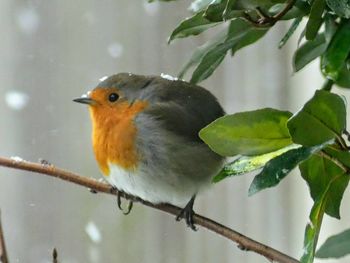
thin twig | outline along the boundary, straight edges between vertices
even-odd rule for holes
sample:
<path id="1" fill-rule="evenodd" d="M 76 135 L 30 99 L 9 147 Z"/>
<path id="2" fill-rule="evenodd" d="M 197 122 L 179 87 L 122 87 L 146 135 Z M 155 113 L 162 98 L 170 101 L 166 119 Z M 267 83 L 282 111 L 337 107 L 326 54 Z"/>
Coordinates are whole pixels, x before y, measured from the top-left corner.
<path id="1" fill-rule="evenodd" d="M 285 8 L 280 12 L 273 16 L 264 13 L 262 9 L 258 7 L 256 10 L 257 14 L 259 18 L 256 20 L 252 18 L 248 12 L 245 12 L 243 18 L 249 22 L 255 27 L 269 27 L 273 26 L 276 22 L 283 18 L 283 17 L 294 5 L 296 1 L 297 0 L 289 0 L 286 4 Z"/>
<path id="2" fill-rule="evenodd" d="M 239 248 L 244 250 L 253 251 L 262 255 L 268 259 L 276 262 L 285 263 L 298 263 L 299 261 L 281 252 L 256 241 L 241 234 L 223 225 L 201 215 L 195 214 L 194 217 L 194 223 L 214 232 L 234 242 L 238 243 Z M 94 191 L 116 195 L 118 194 L 118 190 L 110 185 L 91 178 L 81 176 L 65 170 L 57 168 L 52 165 L 45 165 L 23 161 L 19 161 L 6 158 L 0 157 L 0 166 L 3 166 L 23 170 L 39 173 L 62 179 L 62 180 L 90 188 Z M 139 198 L 122 193 L 121 196 L 129 200 L 137 201 L 145 205 L 177 216 L 181 210 L 180 208 L 169 204 L 161 204 L 155 205 L 140 199 Z"/>
<path id="3" fill-rule="evenodd" d="M 1 212 L 0 215 L 0 262 L 3 263 L 9 263 L 6 250 L 4 235 L 2 227 L 1 218 Z"/>

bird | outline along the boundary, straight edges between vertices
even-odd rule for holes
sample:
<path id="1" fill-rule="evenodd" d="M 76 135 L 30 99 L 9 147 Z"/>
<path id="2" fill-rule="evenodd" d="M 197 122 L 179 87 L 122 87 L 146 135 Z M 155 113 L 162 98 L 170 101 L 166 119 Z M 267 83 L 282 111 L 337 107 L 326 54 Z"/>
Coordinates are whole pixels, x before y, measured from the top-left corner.
<path id="1" fill-rule="evenodd" d="M 175 219 L 185 219 L 187 226 L 196 231 L 193 219 L 193 205 L 197 194 L 210 186 L 213 176 L 217 174 L 222 167 L 224 158 L 213 151 L 199 138 L 199 131 L 218 118 L 226 114 L 218 101 L 209 91 L 201 87 L 167 75 L 158 76 L 154 75 L 147 76 L 128 73 L 118 73 L 101 80 L 95 88 L 72 101 L 88 105 L 92 126 L 92 142 L 94 154 L 104 178 L 114 187 L 123 192 L 154 204 L 168 203 L 183 208 Z"/>

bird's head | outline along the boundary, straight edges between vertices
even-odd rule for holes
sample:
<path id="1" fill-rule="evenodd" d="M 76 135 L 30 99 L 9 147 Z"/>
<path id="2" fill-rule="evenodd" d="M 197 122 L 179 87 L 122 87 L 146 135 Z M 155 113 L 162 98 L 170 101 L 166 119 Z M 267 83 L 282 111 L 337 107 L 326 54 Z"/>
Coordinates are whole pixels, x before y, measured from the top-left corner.
<path id="1" fill-rule="evenodd" d="M 147 102 L 141 98 L 142 91 L 141 87 L 143 82 L 147 81 L 139 76 L 126 73 L 122 73 L 120 74 L 111 76 L 102 80 L 97 86 L 97 87 L 78 98 L 77 98 L 72 101 L 80 103 L 89 105 L 89 108 L 93 122 L 98 124 L 102 120 L 104 122 L 108 120 L 115 122 L 128 116 L 133 115 L 143 110 L 147 106 Z"/>

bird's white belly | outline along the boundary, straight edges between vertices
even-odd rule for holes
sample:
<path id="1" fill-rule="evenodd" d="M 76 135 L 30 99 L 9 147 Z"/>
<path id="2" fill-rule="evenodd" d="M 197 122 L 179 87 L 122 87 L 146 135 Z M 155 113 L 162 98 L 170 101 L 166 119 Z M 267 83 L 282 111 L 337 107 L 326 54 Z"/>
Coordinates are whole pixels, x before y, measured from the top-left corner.
<path id="1" fill-rule="evenodd" d="M 184 207 L 190 199 L 196 192 L 194 184 L 193 187 L 188 185 L 184 189 L 183 185 L 176 184 L 168 182 L 162 177 L 157 176 L 154 174 L 147 174 L 140 169 L 132 170 L 126 170 L 114 164 L 109 164 L 110 174 L 106 178 L 110 184 L 114 186 L 118 189 L 132 195 L 139 197 L 144 200 L 148 201 L 155 204 L 162 203 L 168 203 L 179 206 Z"/>

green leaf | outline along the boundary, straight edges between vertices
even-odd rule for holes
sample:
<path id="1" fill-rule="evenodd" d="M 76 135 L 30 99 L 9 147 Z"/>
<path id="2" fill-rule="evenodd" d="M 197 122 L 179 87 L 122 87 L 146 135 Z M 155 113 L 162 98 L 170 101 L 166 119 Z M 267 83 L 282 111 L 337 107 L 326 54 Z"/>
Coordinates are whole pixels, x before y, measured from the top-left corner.
<path id="1" fill-rule="evenodd" d="M 327 213 L 332 216 L 339 218 L 339 208 L 342 197 L 349 180 L 349 176 L 345 174 L 343 170 L 327 159 L 317 156 L 313 156 L 300 165 L 301 174 L 308 184 L 310 189 L 311 194 L 314 200 L 314 204 L 310 214 L 310 223 L 308 223 L 305 230 L 304 245 L 304 253 L 301 259 L 301 263 L 311 263 L 313 260 L 324 213 Z"/>
<path id="2" fill-rule="evenodd" d="M 307 102 L 301 110 L 294 115 L 288 122 L 288 128 L 291 136 L 294 143 L 300 144 L 306 146 L 313 146 L 318 145 L 335 138 L 341 135 L 346 126 L 346 107 L 343 98 L 335 94 L 318 89 L 312 99 Z"/>
<path id="3" fill-rule="evenodd" d="M 281 48 L 285 45 L 297 28 L 302 20 L 303 17 L 298 17 L 296 18 L 295 18 L 287 32 L 284 36 L 280 42 L 278 47 Z"/>
<path id="4" fill-rule="evenodd" d="M 324 34 L 318 34 L 314 40 L 306 41 L 303 45 L 298 48 L 293 57 L 293 67 L 295 72 L 299 71 L 312 61 L 324 53 L 327 48 L 327 45 L 326 40 Z"/>
<path id="5" fill-rule="evenodd" d="M 213 22 L 224 22 L 224 21 L 236 18 L 243 17 L 244 15 L 244 10 L 231 10 L 226 12 L 228 13 L 226 13 L 224 18 L 223 14 L 224 16 L 223 12 L 225 11 L 225 6 L 227 6 L 223 3 L 219 4 L 211 4 L 206 10 L 204 16 L 209 20 Z"/>
<path id="6" fill-rule="evenodd" d="M 212 150 L 223 156 L 246 155 L 258 155 L 271 152 L 279 149 L 291 144 L 291 139 L 286 126 L 286 123 L 291 114 L 290 112 L 276 110 L 270 108 L 260 109 L 260 110 L 237 113 L 232 115 L 227 115 L 216 120 L 200 131 L 199 135 L 202 140 L 209 145 Z"/>
<path id="7" fill-rule="evenodd" d="M 326 0 L 327 4 L 334 13 L 341 17 L 350 18 L 350 1 L 348 0 Z"/>
<path id="8" fill-rule="evenodd" d="M 328 13 L 325 16 L 325 28 L 324 32 L 327 44 L 328 42 L 328 45 L 331 41 L 338 28 L 338 26 L 334 19 L 334 17 Z"/>
<path id="9" fill-rule="evenodd" d="M 345 166 L 350 167 L 350 152 L 339 149 L 339 147 L 338 147 L 332 146 L 334 147 L 327 147 L 324 151 L 331 156 L 335 158 L 345 165 Z"/>
<path id="10" fill-rule="evenodd" d="M 346 65 L 344 65 L 340 71 L 338 73 L 338 77 L 336 81 L 335 82 L 337 86 L 345 88 L 350 88 L 350 71 Z"/>
<path id="11" fill-rule="evenodd" d="M 319 145 L 312 147 L 301 147 L 296 149 L 292 149 L 274 158 L 267 163 L 264 167 L 261 173 L 255 176 L 255 177 L 249 188 L 249 194 L 250 196 L 264 189 L 269 188 L 275 186 L 282 180 L 301 162 L 307 159 L 314 153 L 318 152 L 331 142 L 326 142 L 325 144 Z"/>
<path id="12" fill-rule="evenodd" d="M 203 45 L 197 48 L 193 53 L 190 59 L 183 67 L 178 75 L 179 78 L 182 79 L 186 72 L 192 67 L 200 63 L 200 62 L 203 58 L 209 51 L 214 50 L 216 46 L 225 41 L 226 36 L 227 34 L 227 30 L 222 30 L 215 36 Z"/>
<path id="13" fill-rule="evenodd" d="M 166 2 L 175 1 L 177 0 L 148 0 L 148 3 L 151 3 L 157 1 L 162 2 Z"/>
<path id="14" fill-rule="evenodd" d="M 220 43 L 207 52 L 202 58 L 199 64 L 193 73 L 190 82 L 193 83 L 197 83 L 209 77 L 215 70 L 222 61 L 226 55 L 227 51 L 231 49 L 233 53 L 241 48 L 254 42 L 261 37 L 266 33 L 266 29 L 262 30 L 256 29 L 252 27 L 249 23 L 240 19 L 234 19 L 230 24 L 227 37 L 223 43 Z"/>
<path id="15" fill-rule="evenodd" d="M 307 22 L 305 35 L 307 40 L 313 40 L 316 36 L 320 27 L 321 27 L 323 21 L 322 18 L 323 13 L 326 6 L 326 4 L 325 0 L 314 0 L 311 9 L 308 22 Z"/>
<path id="16" fill-rule="evenodd" d="M 237 0 L 236 4 L 236 8 L 239 8 L 247 10 L 253 10 L 257 8 L 258 7 L 262 8 L 267 9 L 271 8 L 272 6 L 281 3 L 285 3 L 285 0 Z"/>
<path id="17" fill-rule="evenodd" d="M 238 50 L 254 43 L 265 35 L 267 31 L 267 29 L 257 29 L 259 30 L 254 29 L 250 29 L 245 35 L 245 36 L 240 39 L 231 49 L 231 55 L 233 56 Z"/>
<path id="18" fill-rule="evenodd" d="M 311 196 L 315 202 L 324 194 L 325 190 L 330 187 L 330 191 L 328 192 L 329 198 L 325 202 L 325 207 L 324 209 L 327 214 L 331 216 L 340 219 L 339 209 L 343 194 L 348 184 L 350 178 L 341 168 L 331 161 L 325 158 L 318 156 L 313 156 L 300 165 L 301 174 L 304 179 L 307 183 L 309 187 Z"/>
<path id="19" fill-rule="evenodd" d="M 218 25 L 218 23 L 213 23 L 204 17 L 204 11 L 198 13 L 193 16 L 182 21 L 178 26 L 172 33 L 168 40 L 169 44 L 173 39 L 178 38 L 182 38 L 187 37 L 191 35 L 197 35 L 210 28 L 214 26 Z"/>
<path id="20" fill-rule="evenodd" d="M 315 202 L 311 210 L 309 217 L 310 221 L 307 225 L 305 229 L 304 240 L 304 244 L 303 255 L 299 262 L 304 263 L 313 263 L 313 261 L 318 240 L 318 238 L 323 218 L 324 214 L 324 206 L 328 191 L 326 191 L 323 196 L 319 197 L 321 198 Z"/>
<path id="21" fill-rule="evenodd" d="M 261 155 L 255 156 L 243 156 L 237 159 L 232 162 L 225 165 L 218 175 L 213 178 L 213 182 L 217 183 L 227 177 L 239 175 L 253 171 L 261 168 L 268 162 L 272 159 L 292 149 L 302 147 L 299 145 L 294 144 L 287 146 L 276 151 L 275 151 Z"/>
<path id="22" fill-rule="evenodd" d="M 345 256 L 346 255 L 350 254 L 350 229 L 348 229 L 336 235 L 334 235 L 328 238 L 325 242 L 318 250 L 316 254 L 316 257 L 321 258 L 340 258 Z"/>
<path id="23" fill-rule="evenodd" d="M 309 13 L 307 12 L 306 12 L 295 5 L 280 19 L 283 20 L 289 20 L 295 18 L 301 18 Z M 285 8 L 286 4 L 287 3 L 280 3 L 282 4 L 277 4 L 273 6 L 269 9 L 269 13 L 272 15 L 276 15 L 282 11 Z"/>
<path id="24" fill-rule="evenodd" d="M 350 51 L 350 21 L 344 21 L 333 37 L 321 61 L 321 68 L 323 73 L 329 78 L 335 81 L 339 78 L 339 73 L 345 64 Z"/>
<path id="25" fill-rule="evenodd" d="M 238 0 L 227 0 L 225 8 L 222 15 L 224 20 L 227 20 L 229 18 L 229 14 L 232 8 L 236 2 Z"/>
<path id="26" fill-rule="evenodd" d="M 223 13 L 225 9 L 227 1 L 228 0 L 224 0 L 226 1 L 212 2 L 206 9 L 204 15 L 205 18 L 213 22 L 220 22 L 224 21 L 223 17 Z"/>
<path id="27" fill-rule="evenodd" d="M 193 73 L 190 82 L 195 84 L 204 80 L 210 76 L 221 63 L 225 57 L 228 50 L 231 48 L 232 44 L 231 42 L 225 42 L 218 45 L 212 50 L 205 54 L 201 61 Z"/>
<path id="28" fill-rule="evenodd" d="M 210 4 L 214 1 L 212 0 L 196 0 L 192 2 L 188 9 L 193 13 L 196 13 L 203 10 L 207 8 L 209 4 Z M 217 1 L 220 2 L 222 1 Z"/>

